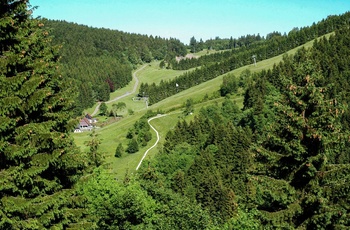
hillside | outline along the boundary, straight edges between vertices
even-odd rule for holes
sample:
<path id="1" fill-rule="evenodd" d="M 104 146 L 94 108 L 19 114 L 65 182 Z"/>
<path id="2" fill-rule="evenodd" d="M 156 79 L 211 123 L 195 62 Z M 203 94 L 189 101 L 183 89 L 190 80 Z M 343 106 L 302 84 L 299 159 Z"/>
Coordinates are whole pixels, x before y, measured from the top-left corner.
<path id="1" fill-rule="evenodd" d="M 219 39 L 197 42 L 193 36 L 188 47 L 176 40 L 87 27 L 77 24 L 31 17 L 34 9 L 27 0 L 0 2 L 0 229 L 256 229 L 350 229 L 350 218 L 350 13 L 329 17 L 308 27 L 293 30 L 283 35 L 274 31 L 266 37 L 249 35 L 234 39 Z M 97 110 L 95 127 L 80 133 L 72 133 L 83 110 L 85 114 Z M 175 62 L 175 55 L 185 55 L 187 51 L 199 57 Z M 85 123 L 89 125 L 91 116 L 86 116 Z"/>
<path id="2" fill-rule="evenodd" d="M 178 62 L 174 61 L 172 65 L 174 69 L 187 69 L 201 66 L 194 71 L 188 71 L 172 80 L 164 81 L 157 85 L 155 84 L 142 84 L 139 91 L 148 95 L 150 103 L 155 103 L 164 99 L 185 89 L 190 88 L 201 83 L 217 77 L 223 74 L 243 66 L 273 57 L 284 53 L 306 42 L 328 33 L 331 28 L 340 28 L 344 26 L 344 21 L 348 21 L 350 14 L 348 13 L 343 15 L 330 17 L 310 27 L 301 28 L 300 30 L 293 30 L 286 35 L 282 36 L 275 33 L 274 36 L 269 36 L 268 39 L 260 39 L 258 41 L 247 44 L 243 44 L 239 47 L 228 51 L 202 56 L 198 58 L 186 59 L 181 60 Z M 179 85 L 181 87 L 172 87 L 175 85 Z"/>
<path id="3" fill-rule="evenodd" d="M 161 185 L 200 204 L 211 213 L 211 217 L 225 226 L 236 227 L 243 226 L 247 229 L 272 228 L 300 228 L 311 229 L 348 228 L 349 175 L 350 166 L 349 155 L 349 119 L 348 94 L 350 83 L 348 79 L 350 66 L 348 58 L 350 50 L 346 45 L 349 41 L 350 29 L 345 28 L 338 31 L 328 39 L 322 39 L 314 43 L 311 49 L 301 49 L 292 56 L 284 55 L 282 62 L 271 69 L 253 75 L 245 91 L 242 110 L 229 99 L 224 99 L 222 104 L 213 104 L 199 110 L 198 115 L 192 121 L 180 120 L 166 135 L 163 146 L 155 157 L 144 165 L 139 177 L 150 194 Z M 160 198 L 154 194 L 155 200 Z"/>
<path id="4" fill-rule="evenodd" d="M 197 52 L 205 47 L 212 49 L 215 43 L 215 47 L 224 47 L 232 50 L 202 56 L 198 59 L 189 59 L 181 60 L 178 64 L 175 60 L 175 56 L 183 56 L 187 53 L 185 45 L 174 39 L 165 39 L 158 37 L 127 33 L 115 30 L 93 28 L 63 21 L 44 20 L 45 27 L 50 29 L 54 44 L 61 46 L 61 72 L 73 80 L 72 86 L 79 92 L 75 110 L 76 115 L 80 115 L 83 110 L 92 106 L 97 101 L 108 101 L 110 93 L 120 89 L 127 85 L 132 79 L 130 71 L 138 65 L 155 60 L 164 60 L 162 65 L 175 69 L 187 69 L 202 66 L 213 69 L 204 70 L 212 75 L 208 78 L 219 76 L 213 73 L 215 68 L 220 69 L 218 73 L 229 71 L 252 62 L 252 56 L 255 56 L 258 61 L 278 55 L 288 50 L 327 33 L 333 28 L 339 27 L 348 15 L 344 14 L 340 16 L 331 16 L 309 27 L 292 30 L 288 35 L 282 35 L 277 32 L 273 32 L 264 37 L 252 35 L 243 36 L 239 38 L 230 40 L 228 45 L 218 45 L 228 40 L 216 39 L 198 43 L 194 38 L 188 47 L 191 51 L 195 45 Z M 161 89 L 153 89 L 145 85 L 141 86 L 142 91 L 152 95 L 154 90 L 160 93 Z M 203 72 L 194 77 L 200 80 Z M 157 97 L 156 101 L 165 96 Z M 149 101 L 154 104 L 154 98 Z M 221 63 L 215 67 L 216 63 Z M 187 78 L 186 83 L 190 82 Z"/>
<path id="5" fill-rule="evenodd" d="M 179 112 L 181 115 L 186 100 L 190 98 L 194 100 L 195 105 L 195 114 L 204 106 L 214 103 L 222 103 L 224 98 L 219 97 L 219 90 L 225 75 L 233 75 L 237 77 L 245 77 L 247 72 L 251 74 L 257 73 L 263 70 L 271 69 L 283 59 L 283 54 L 257 63 L 257 66 L 251 65 L 245 66 L 232 71 L 206 82 L 182 91 L 159 102 L 149 106 L 148 110 L 156 111 L 160 110 L 166 113 L 172 111 L 176 114 L 152 122 L 160 122 L 165 124 L 158 128 L 162 132 L 161 139 L 161 144 L 164 140 L 165 134 L 173 127 L 179 119 Z M 127 108 L 120 114 L 124 116 L 121 121 L 100 129 L 96 130 L 102 140 L 103 140 L 100 147 L 107 157 L 106 161 L 111 163 L 110 167 L 113 173 L 116 173 L 116 176 L 121 179 L 127 170 L 131 172 L 135 169 L 143 154 L 146 150 L 153 142 L 149 144 L 146 148 L 141 148 L 139 152 L 131 155 L 127 154 L 123 157 L 118 159 L 114 157 L 115 149 L 119 142 L 127 146 L 126 131 L 147 111 L 144 101 L 135 102 L 131 99 L 136 95 L 130 95 L 119 101 L 125 103 Z M 138 73 L 140 84 L 154 82 L 159 83 L 160 79 L 167 80 L 171 80 L 183 73 L 183 71 L 176 71 L 169 69 L 159 69 L 159 62 L 153 62 Z M 88 133 L 83 133 L 74 135 L 78 145 L 85 148 L 84 143 L 88 141 L 90 137 Z M 242 89 L 241 92 L 231 96 L 232 100 L 236 102 L 241 108 L 243 105 Z M 292 55 L 301 47 L 310 48 L 314 41 L 311 41 L 290 51 L 285 54 Z M 120 94 L 113 94 L 113 97 L 118 97 L 125 92 L 130 92 L 134 84 L 131 84 L 124 89 L 120 90 Z M 131 116 L 127 112 L 128 108 L 134 110 L 135 114 Z M 151 156 L 159 150 L 153 149 L 149 155 Z M 110 111 L 112 104 L 107 104 Z M 117 134 L 111 136 L 110 133 Z M 99 119 L 106 119 L 102 117 Z"/>
<path id="6" fill-rule="evenodd" d="M 151 150 L 136 177 L 146 191 L 156 200 L 161 199 L 165 194 L 176 194 L 195 203 L 199 203 L 209 213 L 212 220 L 224 228 L 228 226 L 246 226 L 246 229 L 257 229 L 261 226 L 288 228 L 321 228 L 327 226 L 347 226 L 346 215 L 331 214 L 332 221 L 327 223 L 325 210 L 336 210 L 346 214 L 347 210 L 342 204 L 346 203 L 347 195 L 340 191 L 347 190 L 347 185 L 337 178 L 337 174 L 345 176 L 349 167 L 346 137 L 350 111 L 347 106 L 348 85 L 347 76 L 350 63 L 343 58 L 348 56 L 348 46 L 349 28 L 343 27 L 335 32 L 307 43 L 279 56 L 236 69 L 193 87 L 189 87 L 150 106 L 148 110 L 159 111 L 148 116 L 153 116 L 160 112 L 170 115 L 152 120 L 152 125 L 160 132 L 161 140 L 156 149 Z M 121 121 L 97 131 L 106 142 L 101 144 L 101 150 L 106 151 L 109 171 L 116 173 L 117 178 L 129 178 L 146 150 L 154 143 L 153 141 L 141 148 L 139 152 L 131 154 L 126 153 L 120 158 L 114 158 L 112 143 L 122 143 L 126 148 L 128 141 L 125 135 L 144 113 L 146 107 L 141 107 L 133 117 L 128 115 Z M 149 73 L 161 72 L 165 77 L 168 70 L 159 69 L 158 64 L 153 63 L 140 72 L 141 82 L 151 82 Z M 224 97 L 220 97 L 220 93 L 225 77 L 239 85 Z M 194 115 L 186 117 L 183 113 L 189 100 L 193 101 Z M 333 195 L 328 190 L 330 183 L 338 187 Z M 82 134 L 74 136 L 81 144 L 85 138 Z M 323 206 L 314 199 L 321 199 L 328 202 Z M 317 210 L 318 215 L 309 213 L 310 208 Z M 112 138 L 107 133 L 117 133 Z M 323 192 L 317 195 L 319 188 Z M 330 175 L 322 177 L 318 175 Z"/>
<path id="7" fill-rule="evenodd" d="M 132 69 L 139 64 L 151 62 L 153 60 L 169 59 L 173 58 L 177 55 L 182 55 L 186 54 L 186 47 L 176 39 L 165 39 L 158 37 L 147 36 L 138 34 L 132 34 L 115 30 L 93 28 L 63 21 L 44 20 L 45 28 L 50 29 L 50 33 L 53 37 L 53 44 L 61 45 L 61 61 L 62 65 L 61 70 L 63 74 L 74 80 L 74 85 L 79 93 L 76 105 L 76 114 L 80 115 L 83 110 L 92 106 L 97 101 L 105 101 L 109 100 L 109 94 L 125 86 L 132 80 L 131 73 Z"/>

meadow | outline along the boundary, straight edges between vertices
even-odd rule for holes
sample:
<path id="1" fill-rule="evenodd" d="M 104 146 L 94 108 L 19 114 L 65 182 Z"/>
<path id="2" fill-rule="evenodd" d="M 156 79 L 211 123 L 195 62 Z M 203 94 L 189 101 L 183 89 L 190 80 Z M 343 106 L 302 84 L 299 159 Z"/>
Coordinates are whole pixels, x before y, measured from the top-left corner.
<path id="1" fill-rule="evenodd" d="M 262 61 L 257 62 L 256 66 L 253 64 L 242 67 L 191 88 L 183 91 L 164 100 L 152 105 L 147 108 L 144 100 L 136 101 L 132 99 L 137 95 L 130 95 L 121 99 L 114 103 L 124 102 L 127 108 L 117 114 L 123 117 L 117 121 L 113 122 L 113 118 L 108 118 L 99 116 L 95 117 L 101 121 L 112 120 L 110 124 L 96 129 L 96 133 L 101 141 L 99 152 L 100 150 L 105 158 L 106 166 L 117 179 L 122 179 L 126 173 L 134 173 L 136 168 L 144 153 L 147 149 L 155 143 L 156 139 L 156 134 L 152 131 L 152 139 L 147 146 L 143 147 L 136 153 L 132 154 L 124 153 L 120 159 L 114 156 L 117 145 L 121 142 L 125 150 L 129 140 L 125 137 L 128 131 L 148 110 L 159 111 L 172 114 L 152 120 L 151 123 L 160 134 L 160 141 L 157 146 L 149 152 L 146 158 L 150 158 L 159 151 L 161 147 L 167 132 L 174 127 L 179 120 L 184 118 L 181 114 L 186 100 L 191 98 L 194 102 L 194 114 L 185 119 L 190 119 L 203 107 L 215 103 L 221 103 L 225 99 L 218 96 L 218 92 L 222 83 L 223 76 L 227 74 L 232 74 L 237 77 L 245 70 L 249 70 L 253 73 L 269 69 L 281 61 L 284 54 Z M 159 61 L 154 61 L 138 72 L 139 87 L 141 83 L 153 83 L 158 84 L 161 80 L 166 81 L 180 75 L 185 71 L 179 71 L 159 68 Z M 85 144 L 91 138 L 89 132 L 73 134 L 76 144 L 80 147 L 82 151 L 89 151 Z M 133 80 L 125 87 L 111 94 L 111 99 L 124 94 L 127 92 L 131 92 L 135 81 Z M 231 100 L 233 100 L 241 107 L 243 100 L 242 92 L 231 96 Z M 287 52 L 288 55 L 294 54 L 301 46 Z M 306 49 L 312 46 L 313 40 L 303 45 Z M 95 108 L 91 108 L 85 111 L 90 114 Z M 110 110 L 113 102 L 106 105 Z M 134 112 L 132 115 L 128 113 L 128 109 Z M 206 54 L 203 51 L 201 55 Z M 330 37 L 329 33 L 326 37 Z"/>

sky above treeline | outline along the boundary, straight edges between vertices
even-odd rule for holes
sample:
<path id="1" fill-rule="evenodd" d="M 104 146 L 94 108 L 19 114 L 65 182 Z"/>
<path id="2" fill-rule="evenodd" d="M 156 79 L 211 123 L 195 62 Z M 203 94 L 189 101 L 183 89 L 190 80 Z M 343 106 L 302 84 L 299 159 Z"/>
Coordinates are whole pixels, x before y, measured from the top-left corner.
<path id="1" fill-rule="evenodd" d="M 144 34 L 169 38 L 176 38 L 187 44 L 193 36 L 198 40 L 203 39 L 204 41 L 208 39 L 238 37 L 249 34 L 259 34 L 263 36 L 271 32 L 276 31 L 283 33 L 287 33 L 295 27 L 311 26 L 313 22 L 317 22 L 330 15 L 337 15 L 350 11 L 350 0 L 233 0 L 30 0 L 30 5 L 39 7 L 34 11 L 33 16 L 57 20 L 63 20 L 94 27 L 114 29 L 126 32 Z"/>

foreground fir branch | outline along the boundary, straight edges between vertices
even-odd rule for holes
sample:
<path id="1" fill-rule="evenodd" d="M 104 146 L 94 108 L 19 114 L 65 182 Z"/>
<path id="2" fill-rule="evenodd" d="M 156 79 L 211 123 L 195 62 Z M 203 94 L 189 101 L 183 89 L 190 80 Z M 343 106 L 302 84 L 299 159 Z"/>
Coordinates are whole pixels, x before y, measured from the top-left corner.
<path id="1" fill-rule="evenodd" d="M 47 31 L 43 30 L 41 21 L 32 18 L 29 3 L 24 0 L 16 1 L 6 0 L 0 2 L 0 149 L 0 229 L 42 229 L 52 227 L 64 228 L 79 215 L 79 210 L 75 208 L 79 202 L 72 188 L 80 176 L 84 167 L 82 156 L 68 133 L 74 125 L 71 114 L 73 93 L 68 88 L 65 78 L 58 73 L 58 59 L 57 48 L 50 45 L 50 37 Z"/>

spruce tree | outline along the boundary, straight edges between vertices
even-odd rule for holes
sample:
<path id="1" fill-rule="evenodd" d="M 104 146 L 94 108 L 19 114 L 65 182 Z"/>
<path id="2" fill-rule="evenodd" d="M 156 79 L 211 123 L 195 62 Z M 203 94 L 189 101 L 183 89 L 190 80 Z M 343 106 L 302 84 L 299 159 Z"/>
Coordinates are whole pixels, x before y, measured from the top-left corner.
<path id="1" fill-rule="evenodd" d="M 119 143 L 116 149 L 115 156 L 115 157 L 120 158 L 122 155 L 124 151 L 124 149 L 121 143 Z"/>
<path id="2" fill-rule="evenodd" d="M 103 116 L 107 116 L 107 112 L 108 108 L 106 104 L 107 103 L 102 102 L 99 109 L 100 111 L 100 115 Z"/>
<path id="3" fill-rule="evenodd" d="M 295 71 L 293 76 L 280 76 L 281 88 L 279 99 L 274 102 L 271 109 L 274 114 L 274 120 L 263 127 L 261 135 L 257 138 L 257 142 L 252 149 L 255 154 L 256 172 L 250 181 L 251 185 L 250 192 L 255 194 L 254 198 L 258 209 L 261 211 L 262 217 L 267 223 L 279 228 L 290 226 L 308 229 L 329 229 L 339 227 L 349 227 L 348 214 L 350 209 L 347 204 L 349 199 L 350 164 L 346 162 L 339 163 L 338 159 L 345 151 L 349 141 L 350 132 L 343 128 L 341 122 L 342 115 L 347 108 L 340 95 L 331 95 L 333 84 L 321 85 L 324 80 L 323 74 L 319 69 L 318 65 L 311 60 L 310 51 L 305 51 L 306 60 L 295 64 Z"/>
<path id="4" fill-rule="evenodd" d="M 136 139 L 134 138 L 133 138 L 129 141 L 128 146 L 126 150 L 126 152 L 130 153 L 134 153 L 138 151 L 139 151 L 139 147 Z"/>
<path id="5" fill-rule="evenodd" d="M 0 229 L 27 229 L 66 228 L 77 216 L 79 210 L 73 209 L 76 205 L 74 186 L 84 168 L 82 157 L 69 134 L 75 124 L 72 120 L 73 93 L 68 88 L 69 82 L 58 73 L 58 63 L 59 57 L 57 47 L 51 46 L 49 33 L 42 29 L 43 25 L 40 20 L 32 18 L 30 6 L 27 0 L 2 0 L 0 4 L 0 143 Z"/>

